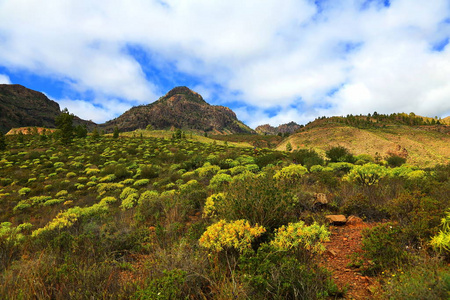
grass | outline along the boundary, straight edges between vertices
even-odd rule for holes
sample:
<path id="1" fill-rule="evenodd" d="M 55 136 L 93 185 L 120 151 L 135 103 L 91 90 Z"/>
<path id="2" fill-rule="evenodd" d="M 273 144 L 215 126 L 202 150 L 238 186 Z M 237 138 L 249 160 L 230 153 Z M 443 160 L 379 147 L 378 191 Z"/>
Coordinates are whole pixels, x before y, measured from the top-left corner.
<path id="1" fill-rule="evenodd" d="M 422 167 L 431 167 L 437 164 L 444 164 L 450 160 L 450 135 L 436 131 L 430 131 L 417 127 L 412 127 L 400 125 L 388 126 L 386 128 L 368 129 L 361 129 L 339 124 L 325 124 L 319 127 L 313 127 L 295 134 L 290 137 L 279 144 L 276 149 L 281 150 L 285 150 L 288 142 L 292 143 L 293 149 L 302 148 L 311 148 L 322 154 L 330 147 L 342 145 L 349 149 L 354 155 L 367 154 L 374 156 L 378 153 L 383 157 L 387 156 L 390 151 L 395 152 L 399 145 L 401 149 L 405 148 L 408 152 L 407 163 L 416 165 Z"/>

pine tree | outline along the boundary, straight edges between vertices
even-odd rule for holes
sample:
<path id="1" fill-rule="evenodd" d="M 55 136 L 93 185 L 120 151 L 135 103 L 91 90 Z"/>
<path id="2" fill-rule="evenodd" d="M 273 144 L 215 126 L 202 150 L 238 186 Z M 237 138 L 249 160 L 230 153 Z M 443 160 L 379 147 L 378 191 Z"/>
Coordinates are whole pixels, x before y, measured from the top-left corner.
<path id="1" fill-rule="evenodd" d="M 75 127 L 75 133 L 78 138 L 86 138 L 87 136 L 87 132 L 88 132 L 86 124 L 82 125 L 79 125 Z"/>
<path id="2" fill-rule="evenodd" d="M 60 129 L 60 138 L 62 143 L 66 145 L 71 143 L 74 135 L 73 121 L 74 115 L 69 113 L 68 109 L 66 107 L 62 112 L 56 119 L 55 121 L 58 129 Z"/>
<path id="3" fill-rule="evenodd" d="M 92 132 L 92 139 L 97 140 L 100 136 L 97 128 L 95 127 Z"/>
<path id="4" fill-rule="evenodd" d="M 119 130 L 117 126 L 114 128 L 113 137 L 114 138 L 118 138 L 119 136 Z"/>

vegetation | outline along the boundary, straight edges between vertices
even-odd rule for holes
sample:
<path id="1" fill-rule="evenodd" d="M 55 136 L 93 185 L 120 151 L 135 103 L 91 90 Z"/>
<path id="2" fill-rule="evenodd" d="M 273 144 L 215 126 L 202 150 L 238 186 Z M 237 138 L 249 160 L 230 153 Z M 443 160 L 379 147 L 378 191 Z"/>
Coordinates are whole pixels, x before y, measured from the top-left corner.
<path id="1" fill-rule="evenodd" d="M 382 293 L 395 299 L 411 298 L 438 299 L 448 291 L 448 209 L 450 205 L 450 164 L 423 169 L 406 164 L 390 166 L 367 155 L 354 156 L 345 148 L 330 151 L 327 161 L 313 149 L 298 149 L 290 152 L 226 145 L 221 141 L 204 143 L 190 140 L 189 133 L 171 138 L 172 132 L 167 132 L 166 138 L 121 133 L 121 138 L 99 134 L 85 137 L 73 136 L 71 144 L 55 143 L 55 134 L 47 134 L 44 140 L 39 135 L 5 136 L 8 148 L 0 153 L 0 283 L 0 294 L 7 299 L 49 298 L 54 299 L 159 299 L 325 299 L 343 294 L 333 282 L 333 276 L 321 264 L 330 231 L 324 216 L 328 214 L 352 214 L 377 224 L 364 232 L 362 251 L 354 257 L 354 267 L 381 283 Z M 329 204 L 319 209 L 315 204 L 314 193 L 326 193 Z"/>
<path id="2" fill-rule="evenodd" d="M 0 131 L 0 151 L 1 151 L 5 150 L 7 145 L 6 143 L 6 139 L 4 133 Z"/>
<path id="3" fill-rule="evenodd" d="M 74 115 L 69 113 L 69 112 L 66 107 L 56 119 L 55 122 L 59 130 L 61 142 L 66 145 L 72 142 L 73 137 L 74 133 L 73 122 Z"/>

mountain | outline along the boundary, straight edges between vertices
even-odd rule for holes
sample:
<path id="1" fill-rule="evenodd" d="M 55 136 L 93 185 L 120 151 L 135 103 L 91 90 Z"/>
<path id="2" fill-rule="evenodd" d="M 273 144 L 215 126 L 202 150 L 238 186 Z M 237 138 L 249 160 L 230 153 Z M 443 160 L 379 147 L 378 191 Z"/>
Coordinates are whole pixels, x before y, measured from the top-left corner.
<path id="1" fill-rule="evenodd" d="M 425 125 L 420 122 L 422 117 L 416 116 L 406 118 L 406 114 L 393 114 L 389 116 L 383 115 L 375 118 L 367 116 L 359 116 L 320 118 L 308 124 L 296 133 L 283 140 L 277 147 L 278 150 L 286 150 L 286 146 L 289 142 L 293 149 L 313 149 L 323 155 L 330 147 L 343 146 L 355 155 L 368 154 L 374 157 L 380 155 L 383 159 L 391 153 L 407 157 L 407 163 L 425 167 L 429 167 L 439 164 L 447 164 L 450 160 L 450 125 Z M 415 122 L 420 125 L 407 125 Z"/>
<path id="2" fill-rule="evenodd" d="M 236 118 L 235 113 L 227 107 L 211 105 L 204 100 L 202 96 L 186 87 L 183 86 L 174 88 L 158 100 L 148 105 L 137 106 L 132 108 L 117 118 L 99 126 L 107 132 L 111 132 L 116 125 L 122 131 L 131 131 L 145 128 L 150 124 L 153 129 L 166 130 L 176 128 L 186 130 L 193 130 L 199 132 L 206 132 L 216 134 L 251 133 L 255 132 Z"/>
<path id="3" fill-rule="evenodd" d="M 294 122 L 288 122 L 290 123 L 280 125 L 276 127 L 274 127 L 268 124 L 258 126 L 255 130 L 258 134 L 267 135 L 276 135 L 280 133 L 284 135 L 286 134 L 290 135 L 298 130 L 304 126 L 298 124 Z"/>
<path id="4" fill-rule="evenodd" d="M 15 84 L 0 84 L 0 130 L 5 133 L 13 128 L 28 127 L 37 127 L 56 128 L 55 119 L 61 112 L 60 107 L 58 103 L 50 99 L 42 93 L 29 89 L 21 85 Z M 83 120 L 75 116 L 74 119 L 74 125 L 86 124 L 89 129 L 93 128 L 96 124 L 90 121 Z"/>
<path id="5" fill-rule="evenodd" d="M 16 84 L 12 85 L 4 84 L 0 84 L 0 128 L 4 133 L 8 132 L 11 128 L 32 126 L 47 127 L 55 127 L 55 117 L 61 113 L 60 108 L 58 103 L 49 99 L 43 94 L 41 93 Z"/>

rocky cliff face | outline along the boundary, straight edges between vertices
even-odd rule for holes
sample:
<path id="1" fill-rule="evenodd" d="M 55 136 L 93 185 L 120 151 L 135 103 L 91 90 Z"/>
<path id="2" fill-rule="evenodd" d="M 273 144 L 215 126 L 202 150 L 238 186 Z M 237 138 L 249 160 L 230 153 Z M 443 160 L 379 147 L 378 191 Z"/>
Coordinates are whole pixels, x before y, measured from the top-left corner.
<path id="1" fill-rule="evenodd" d="M 43 94 L 39 92 L 31 90 L 20 85 L 16 85 L 0 84 L 0 130 L 7 133 L 11 128 L 31 126 L 50 127 L 55 127 L 55 117 L 61 113 L 60 108 L 58 103 L 49 99 Z"/>
<path id="2" fill-rule="evenodd" d="M 176 87 L 155 102 L 147 105 L 134 107 L 115 119 L 105 123 L 100 126 L 110 133 L 116 125 L 122 131 L 130 131 L 141 128 L 146 128 L 149 124 L 155 129 L 166 129 L 177 128 L 187 130 L 194 130 L 200 132 L 207 132 L 217 134 L 248 133 L 254 133 L 251 129 L 238 120 L 234 112 L 226 107 L 209 105 L 202 97 L 202 96 L 186 87 Z"/>
<path id="3" fill-rule="evenodd" d="M 280 125 L 276 127 L 274 127 L 268 124 L 258 126 L 255 130 L 258 134 L 269 135 L 276 135 L 280 133 L 283 134 L 291 134 L 295 132 L 299 129 L 303 127 L 303 126 L 298 124 L 294 122 L 290 122 L 290 123 Z"/>
<path id="4" fill-rule="evenodd" d="M 17 84 L 0 84 L 0 130 L 5 133 L 13 128 L 26 127 L 37 127 L 56 128 L 55 119 L 61 112 L 60 107 L 58 103 L 50 99 L 42 93 L 32 90 Z M 96 124 L 90 121 L 83 120 L 75 116 L 74 121 L 74 125 L 87 125 L 88 129 L 92 129 Z"/>

